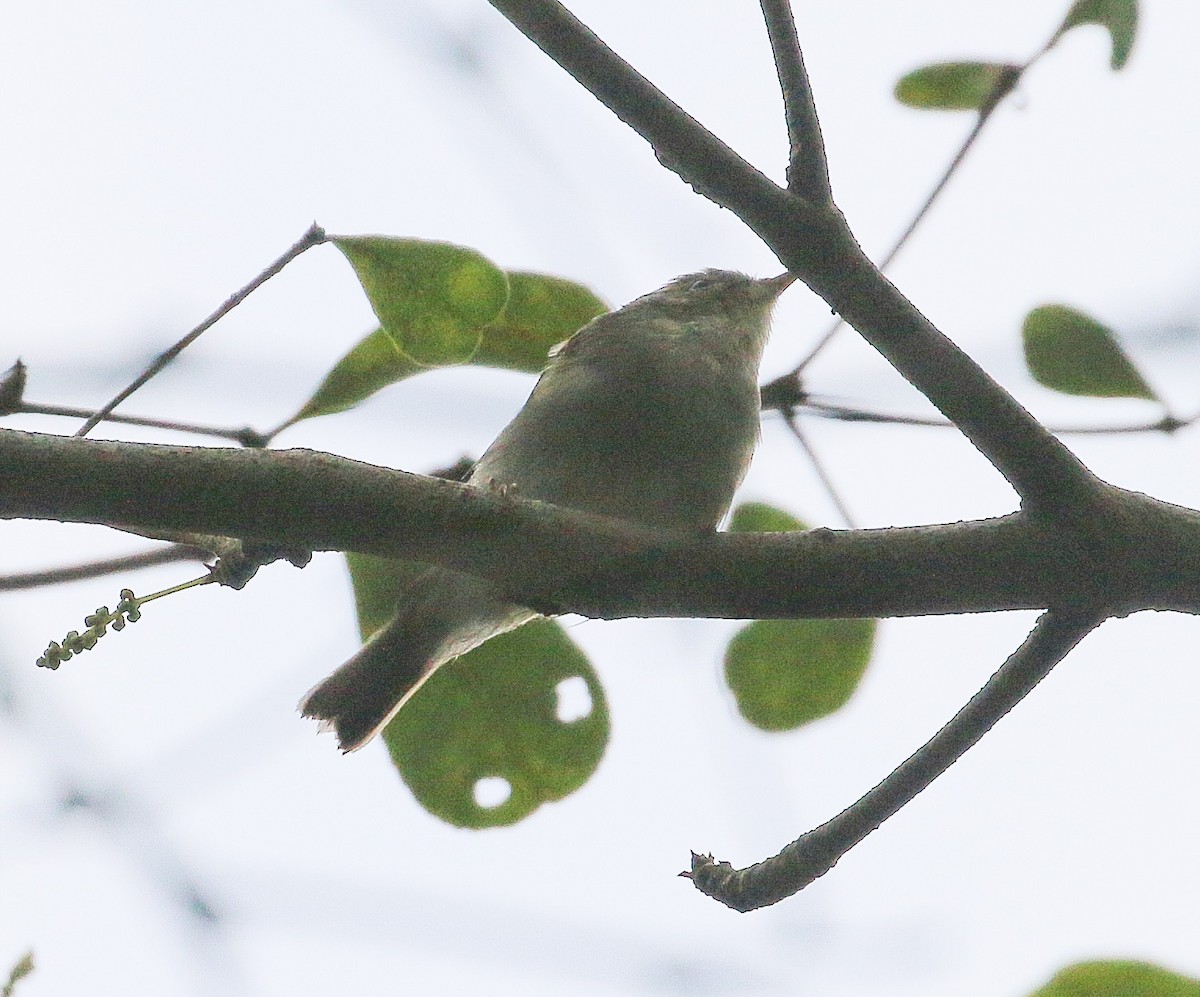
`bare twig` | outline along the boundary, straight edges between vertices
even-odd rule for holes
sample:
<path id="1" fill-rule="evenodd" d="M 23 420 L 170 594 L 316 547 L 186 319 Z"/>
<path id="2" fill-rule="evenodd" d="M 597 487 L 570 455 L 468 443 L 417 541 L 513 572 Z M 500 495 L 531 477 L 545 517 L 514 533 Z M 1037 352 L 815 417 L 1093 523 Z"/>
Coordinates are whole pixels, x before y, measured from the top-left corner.
<path id="1" fill-rule="evenodd" d="M 901 234 L 877 264 L 881 271 L 886 271 L 915 232 L 977 142 L 984 128 L 999 105 L 1018 85 L 1029 69 L 1048 53 L 1064 32 L 1061 25 L 1053 36 L 1029 59 L 1011 72 L 1000 75 L 992 90 L 979 109 L 972 127 L 946 168 Z M 799 374 L 820 354 L 845 323 L 839 317 L 817 341 L 806 356 L 793 370 L 792 374 Z"/>
<path id="2" fill-rule="evenodd" d="M 102 417 L 102 421 L 114 423 L 160 429 L 229 440 L 245 446 L 256 447 L 265 446 L 268 441 L 267 436 L 249 427 L 238 428 L 213 426 L 159 418 L 127 415 L 110 412 Z M 72 418 L 91 418 L 95 415 L 89 410 L 76 407 L 48 405 L 22 401 L 11 413 L 57 416 Z"/>
<path id="3" fill-rule="evenodd" d="M 800 233 L 829 224 L 825 215 L 800 198 L 791 197 L 687 113 L 612 50 L 557 0 L 489 0 L 509 21 L 651 145 L 658 160 L 704 196 L 737 214 L 756 231 L 785 228 Z"/>
<path id="4" fill-rule="evenodd" d="M 796 403 L 795 408 L 807 415 L 837 421 L 939 428 L 956 428 L 947 420 L 940 417 L 901 415 L 824 402 L 807 395 L 803 401 Z M 1087 426 L 1047 426 L 1049 431 L 1058 435 L 1112 435 L 1158 433 L 1169 435 L 1194 425 L 1200 417 L 1198 413 L 1185 418 L 1167 414 L 1149 422 Z"/>
<path id="5" fill-rule="evenodd" d="M 308 249 L 325 241 L 325 231 L 314 223 L 298 241 L 249 283 L 231 296 L 215 311 L 170 348 L 158 356 L 134 381 L 88 418 L 75 435 L 79 437 L 86 436 L 93 428 L 110 415 L 113 409 L 168 365 L 189 345 L 204 332 L 232 310 L 261 285 L 277 274 L 289 263 Z"/>
<path id="6" fill-rule="evenodd" d="M 846 527 L 853 528 L 855 523 L 848 509 L 799 423 L 793 411 L 787 410 L 783 414 L 787 426 L 807 456 L 812 467 Z"/>
<path id="7" fill-rule="evenodd" d="M 790 0 L 760 0 L 771 45 L 782 94 L 789 142 L 788 189 L 815 204 L 831 204 L 832 200 L 827 160 L 821 131 L 809 82 L 798 41 Z"/>
<path id="8" fill-rule="evenodd" d="M 92 578 L 165 564 L 183 561 L 203 561 L 211 556 L 208 551 L 195 547 L 174 544 L 169 546 L 137 554 L 123 556 L 63 567 L 16 574 L 0 575 L 0 591 L 21 590 Z"/>
<path id="9" fill-rule="evenodd" d="M 1044 614 L 1028 637 L 970 701 L 925 744 L 857 802 L 826 823 L 800 837 L 775 856 L 740 871 L 709 856 L 693 854 L 691 869 L 684 874 L 699 890 L 736 910 L 747 911 L 770 905 L 798 892 L 830 869 L 850 849 L 929 786 L 1019 702 L 1105 617 L 1084 612 L 1062 613 L 1053 610 Z"/>
<path id="10" fill-rule="evenodd" d="M 925 218 L 975 144 L 985 125 L 994 111 L 999 101 L 989 101 L 985 110 L 979 112 L 972 128 L 945 170 L 901 234 L 876 265 L 882 271 L 886 271 L 894 261 Z M 803 372 L 828 345 L 845 325 L 845 320 L 838 316 L 791 372 L 792 376 Z"/>

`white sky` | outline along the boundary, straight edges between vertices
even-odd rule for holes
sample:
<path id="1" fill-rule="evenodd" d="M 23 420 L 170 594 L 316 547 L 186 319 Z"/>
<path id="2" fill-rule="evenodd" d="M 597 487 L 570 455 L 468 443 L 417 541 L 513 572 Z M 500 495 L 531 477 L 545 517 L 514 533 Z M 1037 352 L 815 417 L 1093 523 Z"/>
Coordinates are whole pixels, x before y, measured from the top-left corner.
<path id="1" fill-rule="evenodd" d="M 575 623 L 571 632 L 590 652 L 610 695 L 614 736 L 598 774 L 582 791 L 511 829 L 471 834 L 439 824 L 412 801 L 378 746 L 345 759 L 293 711 L 299 695 L 352 651 L 356 637 L 344 569 L 328 554 L 303 571 L 272 566 L 242 593 L 203 590 L 157 604 L 139 625 L 53 675 L 31 667 L 43 647 L 130 581 L 141 592 L 181 580 L 179 567 L 7 597 L 0 605 L 0 968 L 32 945 L 40 964 L 19 995 L 261 995 L 405 989 L 428 994 L 785 994 L 1008 997 L 1028 992 L 1068 961 L 1103 956 L 1145 958 L 1200 976 L 1194 792 L 1197 625 L 1190 618 L 1146 615 L 1105 625 L 944 779 L 797 898 L 752 915 L 733 915 L 674 878 L 693 847 L 744 864 L 765 856 L 851 802 L 949 717 L 1026 634 L 1031 614 L 886 622 L 866 683 L 845 711 L 800 733 L 767 737 L 742 724 L 719 678 L 720 647 L 736 625 L 717 621 Z M 464 242 L 505 265 L 579 278 L 616 305 L 696 267 L 727 266 L 767 275 L 779 265 L 737 222 L 658 167 L 647 147 L 479 0 L 383 4 L 377 0 L 13 2 L 0 7 L 0 190 L 4 191 L 0 355 L 26 361 L 34 401 L 97 404 L 318 220 L 331 232 L 410 235 Z M 1096 28 L 1077 31 L 1021 86 L 892 275 L 926 313 L 1048 420 L 1116 422 L 1153 416 L 1148 405 L 1059 399 L 1031 384 L 1019 365 L 1018 323 L 1030 306 L 1061 300 L 1110 323 L 1181 415 L 1196 409 L 1200 163 L 1195 105 L 1200 8 L 1185 0 L 1150 0 L 1129 69 L 1111 74 L 1106 37 Z M 869 252 L 887 246 L 968 127 L 968 118 L 900 109 L 889 96 L 896 77 L 919 63 L 954 58 L 1023 59 L 1045 39 L 1067 5 L 1030 0 L 857 0 L 831 5 L 796 0 L 799 29 L 825 129 L 836 196 Z M 265 429 L 291 412 L 372 321 L 346 263 L 328 246 L 299 260 L 127 405 L 127 411 Z M 786 147 L 757 4 L 589 0 L 571 8 L 670 94 L 772 176 L 782 177 Z M 945 521 L 1009 512 L 1015 499 L 997 475 L 954 433 L 812 424 L 811 435 L 863 526 Z M 419 471 L 480 451 L 523 401 L 529 377 L 456 370 L 423 376 L 345 415 L 295 427 L 279 441 Z M 1072 440 L 1072 447 L 1106 479 L 1195 507 L 1197 436 Z M 922 411 L 922 401 L 848 332 L 813 372 L 812 390 L 891 410 Z M 813 523 L 837 521 L 795 445 L 770 421 L 743 497 L 772 500 Z M 128 551 L 129 539 L 99 529 L 0 523 L 5 572 Z M 780 307 L 764 373 L 786 370 L 827 323 L 827 309 L 798 289 Z M 26 418 L 8 424 L 69 432 L 74 425 Z M 200 918 L 190 889 L 214 911 Z M 93 807 L 61 805 L 82 792 Z"/>

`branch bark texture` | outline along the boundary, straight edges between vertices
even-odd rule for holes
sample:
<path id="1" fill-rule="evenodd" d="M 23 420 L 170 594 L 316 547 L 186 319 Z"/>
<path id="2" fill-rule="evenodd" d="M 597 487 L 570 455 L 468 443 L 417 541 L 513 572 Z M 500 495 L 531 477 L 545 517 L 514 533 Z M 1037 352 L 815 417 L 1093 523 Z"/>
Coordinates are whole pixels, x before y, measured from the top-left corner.
<path id="1" fill-rule="evenodd" d="M 679 616 L 750 618 L 905 616 L 1021 609 L 1103 607 L 1118 615 L 1146 608 L 1200 612 L 1200 513 L 1113 488 L 1087 542 L 1022 514 L 972 523 L 857 531 L 815 530 L 798 534 L 672 534 L 443 480 L 410 474 L 306 450 L 268 451 L 105 442 L 2 430 L 0 434 L 0 517 L 95 523 L 141 532 L 196 531 L 311 550 L 351 550 L 434 563 L 494 580 L 515 600 L 548 612 L 576 612 L 596 618 Z"/>

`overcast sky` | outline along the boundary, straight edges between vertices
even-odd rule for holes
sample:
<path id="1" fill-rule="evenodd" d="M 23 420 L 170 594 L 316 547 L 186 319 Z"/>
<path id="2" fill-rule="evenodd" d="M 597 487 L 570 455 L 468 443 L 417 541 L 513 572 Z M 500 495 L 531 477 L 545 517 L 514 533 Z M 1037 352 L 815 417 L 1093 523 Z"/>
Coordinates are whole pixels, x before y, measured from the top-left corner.
<path id="1" fill-rule="evenodd" d="M 742 723 L 720 677 L 720 649 L 737 624 L 722 621 L 568 622 L 606 683 L 614 736 L 595 779 L 514 828 L 472 834 L 441 824 L 413 802 L 378 744 L 347 759 L 294 712 L 298 696 L 355 649 L 354 613 L 341 559 L 321 554 L 306 570 L 273 565 L 241 593 L 205 589 L 156 604 L 140 624 L 54 674 L 31 667 L 41 649 L 130 582 L 145 592 L 186 578 L 181 566 L 8 596 L 0 605 L 0 970 L 31 946 L 40 964 L 19 995 L 276 995 L 344 991 L 546 995 L 771 994 L 1018 997 L 1083 957 L 1145 958 L 1200 976 L 1195 848 L 1196 622 L 1162 613 L 1107 623 L 948 775 L 797 898 L 745 917 L 705 900 L 675 875 L 695 848 L 747 865 L 847 806 L 946 721 L 1029 630 L 1031 613 L 885 622 L 867 680 L 844 712 L 797 733 L 768 737 Z M 459 241 L 505 265 L 580 279 L 615 305 L 701 266 L 775 274 L 780 265 L 738 222 L 659 167 L 647 147 L 480 0 L 242 0 L 7 3 L 0 11 L 0 190 L 4 190 L 0 365 L 22 356 L 35 402 L 97 405 L 317 221 L 333 233 L 382 233 Z M 1065 400 L 1033 385 L 1020 366 L 1018 327 L 1031 306 L 1063 301 L 1113 326 L 1178 415 L 1196 411 L 1200 257 L 1195 43 L 1200 11 L 1190 0 L 1150 0 L 1129 68 L 1111 73 L 1107 37 L 1095 27 L 1073 32 L 1011 98 L 891 275 L 926 314 L 1049 422 L 1135 422 L 1159 414 L 1148 403 Z M 826 138 L 835 195 L 866 249 L 877 256 L 900 230 L 970 126 L 969 117 L 907 111 L 890 97 L 895 79 L 920 63 L 958 58 L 1025 59 L 1046 39 L 1067 6 L 1036 0 L 859 0 L 794 3 Z M 126 405 L 127 411 L 267 429 L 292 412 L 373 319 L 345 260 L 325 246 L 300 259 Z M 571 8 L 669 94 L 772 177 L 782 180 L 786 153 L 778 96 L 756 3 L 588 0 Z M 861 526 L 953 521 L 1012 511 L 1016 496 L 955 432 L 811 423 L 811 437 Z M 481 451 L 523 402 L 531 377 L 462 369 L 421 376 L 346 414 L 300 425 L 277 440 L 420 472 Z M 1197 507 L 1197 434 L 1173 438 L 1105 437 L 1067 440 L 1107 480 Z M 813 369 L 809 388 L 852 404 L 923 413 L 925 402 L 848 331 Z M 772 501 L 813 524 L 841 525 L 797 446 L 771 419 L 742 497 Z M 99 528 L 0 523 L 5 572 L 127 552 L 141 544 Z M 763 374 L 786 371 L 826 327 L 828 308 L 798 287 L 782 300 Z M 5 424 L 70 433 L 74 424 L 28 417 Z M 108 430 L 101 435 L 164 441 L 166 434 Z"/>

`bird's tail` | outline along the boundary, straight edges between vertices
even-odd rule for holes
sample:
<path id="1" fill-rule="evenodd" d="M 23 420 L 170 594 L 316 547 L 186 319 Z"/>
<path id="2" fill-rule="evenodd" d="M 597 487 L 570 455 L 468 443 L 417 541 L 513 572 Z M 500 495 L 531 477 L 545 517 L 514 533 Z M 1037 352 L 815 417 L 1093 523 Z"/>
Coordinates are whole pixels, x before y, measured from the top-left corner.
<path id="1" fill-rule="evenodd" d="M 341 750 L 351 752 L 363 746 L 377 734 L 438 667 L 498 634 L 511 629 L 537 616 L 531 610 L 495 599 L 490 585 L 478 579 L 439 569 L 430 569 L 405 592 L 395 616 L 366 641 L 359 652 L 313 689 L 299 703 L 301 715 L 320 720 L 322 728 L 335 730 Z"/>

